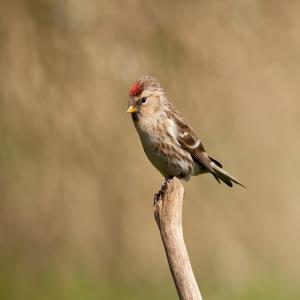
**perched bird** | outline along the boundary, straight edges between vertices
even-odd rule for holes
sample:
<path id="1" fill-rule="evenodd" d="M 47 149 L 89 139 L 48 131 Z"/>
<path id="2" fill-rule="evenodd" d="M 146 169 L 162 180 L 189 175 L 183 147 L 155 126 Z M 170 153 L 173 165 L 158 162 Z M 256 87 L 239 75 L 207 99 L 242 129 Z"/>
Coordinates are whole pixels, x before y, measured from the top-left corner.
<path id="1" fill-rule="evenodd" d="M 127 112 L 131 113 L 133 122 L 141 140 L 144 150 L 148 158 L 151 162 L 161 173 L 167 179 L 175 177 L 187 180 L 193 176 L 210 172 L 218 182 L 222 181 L 227 185 L 231 187 L 235 183 L 243 186 L 240 182 L 227 172 L 218 161 L 208 155 L 203 145 L 196 135 L 193 130 L 177 111 L 173 105 L 168 99 L 164 90 L 156 79 L 150 76 L 143 76 L 132 85 L 129 94 L 129 107 Z"/>

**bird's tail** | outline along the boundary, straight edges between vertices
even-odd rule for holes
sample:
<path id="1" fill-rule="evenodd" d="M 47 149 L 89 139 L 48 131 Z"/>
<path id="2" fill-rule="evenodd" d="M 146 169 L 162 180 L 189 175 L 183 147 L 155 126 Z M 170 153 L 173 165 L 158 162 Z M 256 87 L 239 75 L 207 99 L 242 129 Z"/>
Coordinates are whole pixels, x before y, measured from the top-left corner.
<path id="1" fill-rule="evenodd" d="M 215 172 L 215 176 L 222 181 L 227 185 L 231 187 L 234 185 L 231 183 L 235 183 L 245 188 L 247 188 L 242 184 L 235 178 L 224 169 L 220 163 L 211 157 L 210 158 L 211 162 L 210 163 L 212 167 Z"/>

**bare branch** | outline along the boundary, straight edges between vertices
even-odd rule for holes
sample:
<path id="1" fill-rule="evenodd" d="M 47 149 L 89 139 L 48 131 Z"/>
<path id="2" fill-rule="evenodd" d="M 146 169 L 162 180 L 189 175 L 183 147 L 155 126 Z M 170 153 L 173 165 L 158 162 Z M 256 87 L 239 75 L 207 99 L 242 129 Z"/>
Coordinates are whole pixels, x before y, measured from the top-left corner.
<path id="1" fill-rule="evenodd" d="M 156 196 L 154 200 L 154 215 L 161 235 L 168 261 L 169 265 L 180 300 L 202 300 L 202 298 L 197 283 L 195 279 L 186 248 L 183 236 L 182 225 L 182 209 L 184 192 L 184 188 L 178 179 L 176 178 L 170 180 L 163 184 L 162 189 Z"/>

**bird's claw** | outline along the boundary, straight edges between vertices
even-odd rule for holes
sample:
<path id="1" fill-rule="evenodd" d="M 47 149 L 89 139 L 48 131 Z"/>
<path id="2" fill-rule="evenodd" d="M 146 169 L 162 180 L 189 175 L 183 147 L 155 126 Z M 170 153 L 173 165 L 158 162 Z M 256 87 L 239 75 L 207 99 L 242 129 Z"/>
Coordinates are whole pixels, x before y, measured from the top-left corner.
<path id="1" fill-rule="evenodd" d="M 172 180 L 172 177 L 168 177 L 167 179 L 166 177 L 162 184 L 160 189 L 157 194 L 156 192 L 154 195 L 154 205 L 161 199 L 164 193 L 168 183 Z"/>
<path id="2" fill-rule="evenodd" d="M 168 183 L 174 178 L 172 177 L 168 177 L 167 179 L 166 177 L 161 186 L 161 187 L 160 191 L 164 192 L 165 188 L 166 188 Z"/>
<path id="3" fill-rule="evenodd" d="M 155 206 L 158 201 L 160 200 L 161 196 L 161 191 L 159 191 L 159 192 L 154 194 L 154 201 L 153 205 Z"/>

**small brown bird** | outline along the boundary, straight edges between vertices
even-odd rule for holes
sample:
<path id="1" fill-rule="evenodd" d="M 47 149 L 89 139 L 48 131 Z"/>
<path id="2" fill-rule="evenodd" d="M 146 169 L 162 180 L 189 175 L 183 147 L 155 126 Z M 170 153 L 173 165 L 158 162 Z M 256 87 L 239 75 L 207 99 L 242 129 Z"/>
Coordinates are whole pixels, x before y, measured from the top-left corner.
<path id="1" fill-rule="evenodd" d="M 134 83 L 131 88 L 129 94 L 129 107 L 127 112 L 131 113 L 134 124 L 142 143 L 145 152 L 148 158 L 151 162 L 162 174 L 167 179 L 175 177 L 187 180 L 193 176 L 210 172 L 218 182 L 222 181 L 232 188 L 232 182 L 243 186 L 240 182 L 227 172 L 218 161 L 208 155 L 202 143 L 197 137 L 192 129 L 176 110 L 172 103 L 168 99 L 163 89 L 155 78 L 148 76 L 144 76 Z"/>

